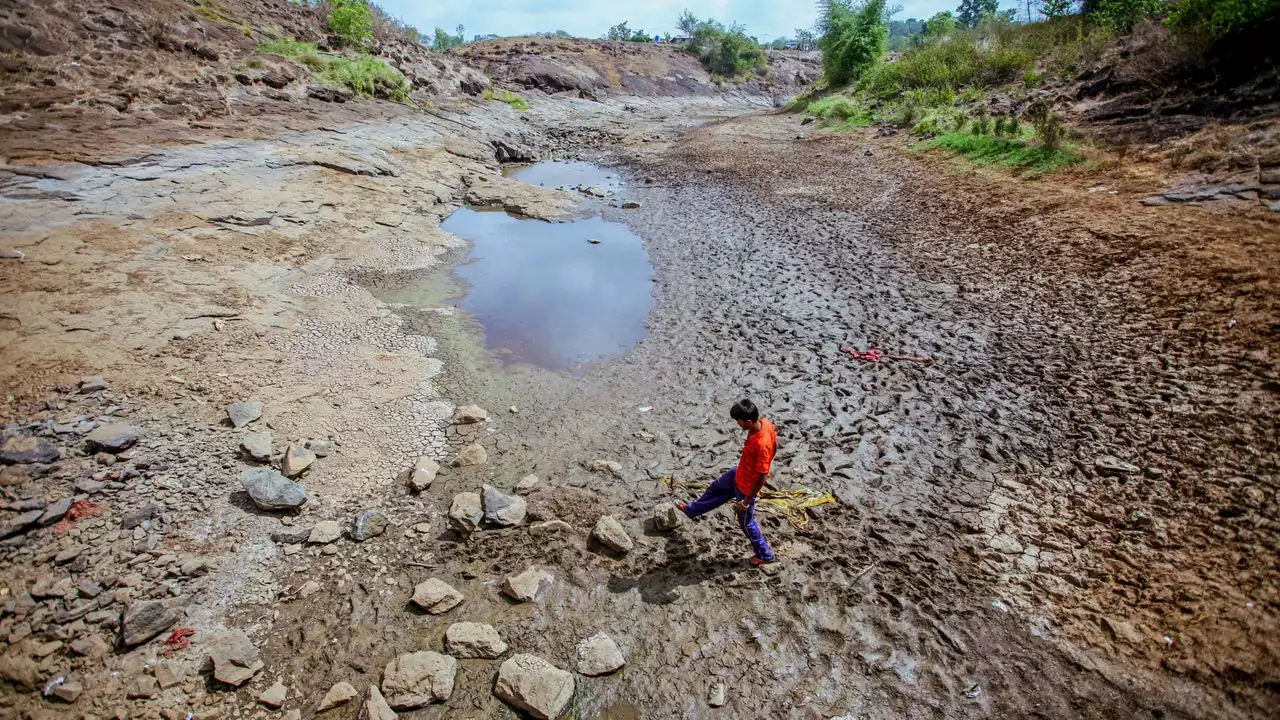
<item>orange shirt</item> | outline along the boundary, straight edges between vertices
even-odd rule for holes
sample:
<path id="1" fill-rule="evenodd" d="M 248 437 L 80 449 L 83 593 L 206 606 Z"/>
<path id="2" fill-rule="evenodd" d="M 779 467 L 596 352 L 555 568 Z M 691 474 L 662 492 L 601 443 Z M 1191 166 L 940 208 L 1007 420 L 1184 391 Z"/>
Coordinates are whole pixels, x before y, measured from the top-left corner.
<path id="1" fill-rule="evenodd" d="M 761 419 L 761 429 L 750 433 L 744 445 L 735 474 L 735 482 L 739 491 L 746 494 L 751 492 L 760 474 L 769 474 L 776 447 L 776 432 L 773 423 L 767 419 Z"/>

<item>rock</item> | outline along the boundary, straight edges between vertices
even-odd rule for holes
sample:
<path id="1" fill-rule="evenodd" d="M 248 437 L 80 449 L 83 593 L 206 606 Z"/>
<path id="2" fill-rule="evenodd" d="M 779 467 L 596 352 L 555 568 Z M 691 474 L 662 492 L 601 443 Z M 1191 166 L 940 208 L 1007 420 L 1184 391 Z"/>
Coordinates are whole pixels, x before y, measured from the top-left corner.
<path id="1" fill-rule="evenodd" d="M 488 412 L 476 405 L 468 405 L 457 408 L 454 415 L 453 420 L 454 424 L 473 424 L 483 422 L 488 419 Z"/>
<path id="2" fill-rule="evenodd" d="M 244 455 L 255 461 L 263 463 L 270 462 L 273 451 L 273 443 L 271 433 L 265 432 L 249 432 L 241 441 L 240 448 Z"/>
<path id="3" fill-rule="evenodd" d="M 525 500 L 521 497 L 502 493 L 492 486 L 486 484 L 482 489 L 482 499 L 484 520 L 492 524 L 502 526 L 512 526 L 521 524 L 524 520 L 527 512 L 527 505 Z"/>
<path id="4" fill-rule="evenodd" d="M 357 697 L 358 694 L 354 687 L 345 681 L 340 681 L 332 686 L 326 694 L 316 709 L 317 713 L 324 712 L 340 705 L 344 705 Z"/>
<path id="5" fill-rule="evenodd" d="M 342 534 L 342 528 L 340 522 L 333 520 L 319 521 L 311 530 L 307 540 L 308 543 L 319 544 L 327 544 L 338 540 Z"/>
<path id="6" fill-rule="evenodd" d="M 508 647 L 491 625 L 468 622 L 454 623 L 447 629 L 445 646 L 450 655 L 463 659 L 478 658 L 494 659 L 505 653 Z"/>
<path id="7" fill-rule="evenodd" d="M 376 686 L 370 686 L 367 699 L 359 716 L 360 720 L 396 720 L 397 714 L 392 710 L 383 696 Z"/>
<path id="8" fill-rule="evenodd" d="M 520 602 L 536 601 L 539 595 L 549 588 L 554 581 L 554 577 L 544 570 L 530 568 L 518 575 L 506 577 L 503 587 L 503 593 Z"/>
<path id="9" fill-rule="evenodd" d="M 438 579 L 432 578 L 416 586 L 412 598 L 412 602 L 430 614 L 442 614 L 454 608 L 464 600 L 464 596 L 450 585 Z"/>
<path id="10" fill-rule="evenodd" d="M 597 459 L 589 464 L 589 469 L 595 472 L 609 473 L 620 476 L 622 469 L 622 465 L 615 461 L 601 459 Z"/>
<path id="11" fill-rule="evenodd" d="M 662 503 L 655 507 L 652 517 L 654 528 L 659 531 L 664 532 L 672 530 L 679 526 L 680 523 L 685 516 L 673 503 Z"/>
<path id="12" fill-rule="evenodd" d="M 1136 645 L 1140 644 L 1143 639 L 1142 635 L 1136 630 L 1132 624 L 1120 618 L 1114 618 L 1104 617 L 1100 619 L 1100 624 L 1105 633 L 1114 641 L 1121 641 L 1129 644 Z"/>
<path id="13" fill-rule="evenodd" d="M 167 689 L 181 683 L 186 674 L 186 666 L 180 663 L 169 660 L 158 662 L 155 666 L 153 671 L 156 679 L 161 689 Z"/>
<path id="14" fill-rule="evenodd" d="M 708 694 L 708 704 L 712 707 L 721 707 L 727 703 L 727 688 L 723 683 L 717 682 L 711 685 Z"/>
<path id="15" fill-rule="evenodd" d="M 410 488 L 416 492 L 421 492 L 428 488 L 434 481 L 441 467 L 439 463 L 432 459 L 424 456 L 417 459 L 410 473 L 408 481 Z"/>
<path id="16" fill-rule="evenodd" d="M 634 546 L 633 541 L 616 519 L 609 515 L 600 517 L 592 532 L 591 537 L 614 552 L 623 553 L 629 552 Z"/>
<path id="17" fill-rule="evenodd" d="M 181 563 L 179 567 L 180 574 L 185 577 L 195 577 L 207 574 L 210 568 L 209 562 L 203 558 L 189 558 Z"/>
<path id="18" fill-rule="evenodd" d="M 454 496 L 448 515 L 450 528 L 463 533 L 469 533 L 475 530 L 483 519 L 484 515 L 480 494 L 471 492 L 463 492 Z"/>
<path id="19" fill-rule="evenodd" d="M 126 697 L 130 699 L 151 699 L 158 691 L 157 682 L 152 676 L 142 675 L 137 678 L 126 694 Z"/>
<path id="20" fill-rule="evenodd" d="M 540 657 L 527 654 L 519 654 L 511 657 L 500 666 L 494 690 L 495 695 L 515 707 L 540 720 L 549 720 L 560 716 L 572 700 L 574 693 L 574 679 L 571 673 L 560 669 Z"/>
<path id="21" fill-rule="evenodd" d="M 310 439 L 305 442 L 305 447 L 312 452 L 316 457 L 321 458 L 327 457 L 332 451 L 332 442 L 326 439 Z"/>
<path id="22" fill-rule="evenodd" d="M 244 426 L 260 418 L 262 413 L 262 404 L 259 402 L 243 402 L 231 404 L 227 408 L 228 418 L 234 427 L 239 428 Z"/>
<path id="23" fill-rule="evenodd" d="M 273 709 L 277 709 L 281 707 L 286 700 L 288 691 L 285 685 L 280 681 L 278 681 L 258 696 L 258 702 Z"/>
<path id="24" fill-rule="evenodd" d="M 27 656 L 11 652 L 0 657 L 0 679 L 20 690 L 28 692 L 39 689 L 42 684 L 42 675 L 39 665 Z"/>
<path id="25" fill-rule="evenodd" d="M 291 444 L 286 451 L 281 467 L 281 471 L 284 476 L 291 478 L 297 477 L 307 470 L 317 459 L 313 452 L 297 445 Z"/>
<path id="26" fill-rule="evenodd" d="M 255 468 L 243 472 L 240 477 L 243 486 L 258 507 L 267 510 L 281 510 L 298 508 L 305 504 L 308 499 L 306 490 L 300 485 L 290 480 L 283 475 L 269 468 Z"/>
<path id="27" fill-rule="evenodd" d="M 121 619 L 121 639 L 126 646 L 135 646 L 146 642 L 173 626 L 183 618 L 182 609 L 168 606 L 163 600 L 134 601 L 125 607 Z"/>
<path id="28" fill-rule="evenodd" d="M 448 700 L 453 691 L 457 662 L 454 658 L 428 651 L 403 654 L 385 666 L 382 678 L 381 689 L 390 707 L 397 710 L 408 710 L 422 707 L 434 702 Z"/>
<path id="29" fill-rule="evenodd" d="M 74 703 L 83 692 L 83 685 L 77 680 L 73 678 L 68 678 L 63 682 L 52 689 L 52 695 L 63 702 L 70 703 Z"/>
<path id="30" fill-rule="evenodd" d="M 148 503 L 148 504 L 130 511 L 123 516 L 121 523 L 121 527 L 126 530 L 132 529 L 143 525 L 153 518 L 156 513 L 160 512 L 163 508 L 159 505 L 155 503 Z"/>
<path id="31" fill-rule="evenodd" d="M 26 531 L 36 526 L 43 515 L 44 511 L 40 509 L 35 509 L 6 519 L 0 522 L 0 538 L 6 538 Z"/>
<path id="32" fill-rule="evenodd" d="M 1170 205 L 1171 201 L 1161 196 L 1151 196 L 1141 200 L 1141 205 L 1152 207 Z"/>
<path id="33" fill-rule="evenodd" d="M 1122 461 L 1117 458 L 1110 456 L 1101 456 L 1095 460 L 1095 468 L 1101 475 L 1106 476 L 1134 475 L 1139 473 L 1140 469 L 1135 465 Z"/>
<path id="34" fill-rule="evenodd" d="M 1015 538 L 1007 534 L 999 534 L 992 537 L 988 544 L 999 552 L 1012 555 L 1017 555 L 1023 552 L 1023 545 Z"/>
<path id="35" fill-rule="evenodd" d="M 306 85 L 307 96 L 326 102 L 344 103 L 357 97 L 354 92 L 344 87 L 321 85 Z"/>
<path id="36" fill-rule="evenodd" d="M 119 453 L 133 446 L 141 437 L 143 433 L 142 429 L 126 423 L 111 423 L 97 427 L 85 437 L 89 451 L 98 452 Z"/>
<path id="37" fill-rule="evenodd" d="M 377 509 L 366 509 L 357 515 L 352 524 L 351 533 L 352 538 L 358 542 L 363 542 L 384 533 L 389 525 L 389 521 L 386 515 Z"/>
<path id="38" fill-rule="evenodd" d="M 539 478 L 535 475 L 531 474 L 523 477 L 519 480 L 515 488 L 517 492 L 523 493 L 527 493 L 536 488 L 539 482 Z"/>
<path id="39" fill-rule="evenodd" d="M 297 596 L 304 599 L 319 592 L 323 588 L 320 584 L 314 580 L 306 580 L 297 592 Z"/>
<path id="40" fill-rule="evenodd" d="M 60 521 L 70 508 L 72 501 L 72 497 L 68 496 L 52 504 L 45 508 L 44 512 L 39 519 L 38 524 L 43 527 L 55 524 Z"/>
<path id="41" fill-rule="evenodd" d="M 242 630 L 231 630 L 215 640 L 208 652 L 208 656 L 213 665 L 213 677 L 218 681 L 237 688 L 256 675 L 264 666 L 257 650 Z"/>
<path id="42" fill-rule="evenodd" d="M 577 650 L 578 672 L 588 676 L 596 676 L 611 673 L 623 667 L 625 660 L 615 642 L 607 634 L 599 633 L 579 643 Z"/>
<path id="43" fill-rule="evenodd" d="M 309 539 L 311 530 L 307 528 L 304 527 L 300 528 L 288 528 L 284 530 L 273 532 L 269 535 L 273 542 L 286 545 L 295 545 L 304 543 Z"/>
<path id="44" fill-rule="evenodd" d="M 473 443 L 463 448 L 451 463 L 452 466 L 456 468 L 469 467 L 484 464 L 487 460 L 487 453 L 483 446 L 477 443 Z"/>
<path id="45" fill-rule="evenodd" d="M 623 209 L 638 209 L 641 207 L 641 203 L 634 201 L 625 201 L 621 204 Z"/>
<path id="46" fill-rule="evenodd" d="M 81 394 L 87 394 L 107 389 L 108 385 L 103 376 L 99 375 L 84 378 L 80 380 L 78 389 Z"/>
<path id="47" fill-rule="evenodd" d="M 529 528 L 530 534 L 535 537 L 540 537 L 562 533 L 567 533 L 572 534 L 574 531 L 573 527 L 566 522 L 559 520 L 550 520 L 548 521 L 533 523 Z"/>
<path id="48" fill-rule="evenodd" d="M 43 438 L 15 435 L 7 438 L 0 447 L 0 462 L 7 464 L 47 464 L 59 460 L 59 451 L 53 443 Z"/>

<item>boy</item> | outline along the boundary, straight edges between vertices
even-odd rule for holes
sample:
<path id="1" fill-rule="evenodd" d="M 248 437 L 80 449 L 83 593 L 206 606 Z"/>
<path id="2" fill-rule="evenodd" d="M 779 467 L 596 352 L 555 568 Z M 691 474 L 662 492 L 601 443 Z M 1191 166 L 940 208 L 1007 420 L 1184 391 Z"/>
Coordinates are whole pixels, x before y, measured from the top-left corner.
<path id="1" fill-rule="evenodd" d="M 730 408 L 730 416 L 748 434 L 738 465 L 713 482 L 699 499 L 691 503 L 680 503 L 676 506 L 692 519 L 711 511 L 732 499 L 740 527 L 753 546 L 754 554 L 751 563 L 757 566 L 774 562 L 774 557 L 754 518 L 754 504 L 769 474 L 776 447 L 776 433 L 773 423 L 767 419 L 760 418 L 758 409 L 750 399 L 744 399 Z"/>

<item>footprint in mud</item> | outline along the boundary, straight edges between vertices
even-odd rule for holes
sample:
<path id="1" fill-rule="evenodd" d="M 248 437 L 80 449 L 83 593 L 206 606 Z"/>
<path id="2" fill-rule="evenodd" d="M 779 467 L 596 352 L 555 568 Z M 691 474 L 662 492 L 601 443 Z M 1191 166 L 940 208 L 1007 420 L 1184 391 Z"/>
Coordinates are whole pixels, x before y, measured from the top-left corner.
<path id="1" fill-rule="evenodd" d="M 634 589 L 638 590 L 643 601 L 649 604 L 666 605 L 678 601 L 680 597 L 679 588 L 696 585 L 733 575 L 745 569 L 745 563 L 741 560 L 699 560 L 695 551 L 678 531 L 667 537 L 665 551 L 667 558 L 680 558 L 663 566 L 658 566 L 638 576 L 630 577 L 614 575 L 609 578 L 607 586 L 611 593 L 625 593 Z"/>

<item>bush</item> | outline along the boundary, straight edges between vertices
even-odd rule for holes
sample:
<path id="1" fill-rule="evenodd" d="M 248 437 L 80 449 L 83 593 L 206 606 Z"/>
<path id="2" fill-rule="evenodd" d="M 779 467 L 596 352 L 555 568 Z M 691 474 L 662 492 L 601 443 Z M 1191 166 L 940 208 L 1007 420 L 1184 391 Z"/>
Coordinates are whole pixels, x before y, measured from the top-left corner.
<path id="1" fill-rule="evenodd" d="M 824 77 L 830 86 L 839 86 L 858 81 L 885 53 L 888 31 L 884 18 L 886 0 L 862 0 L 856 7 L 852 0 L 825 0 L 820 7 L 819 28 L 822 32 L 818 44 L 823 56 Z"/>
<path id="2" fill-rule="evenodd" d="M 508 90 L 503 90 L 495 95 L 491 89 L 487 89 L 484 95 L 484 100 L 498 100 L 507 104 L 517 111 L 523 111 L 529 109 L 529 104 L 519 95 Z"/>
<path id="3" fill-rule="evenodd" d="M 1022 81 L 1024 86 L 1028 88 L 1034 88 L 1039 86 L 1043 79 L 1043 74 L 1039 73 L 1034 70 L 1028 70 L 1023 73 Z"/>
<path id="4" fill-rule="evenodd" d="M 727 28 L 717 22 L 709 20 L 699 24 L 692 35 L 686 49 L 697 55 L 705 68 L 714 75 L 730 78 L 743 75 L 754 69 L 761 75 L 768 70 L 768 61 L 763 51 L 754 40 L 747 36 L 743 27 L 735 24 Z"/>
<path id="5" fill-rule="evenodd" d="M 340 57 L 329 60 L 326 67 L 318 74 L 322 80 L 329 83 L 346 86 L 361 96 L 407 102 L 409 98 L 409 88 L 403 75 L 372 56 L 363 55 L 354 60 Z"/>
<path id="6" fill-rule="evenodd" d="M 918 107 L 912 103 L 906 103 L 901 108 L 895 124 L 902 127 L 912 127 L 916 122 L 920 115 Z"/>
<path id="7" fill-rule="evenodd" d="M 357 48 L 368 47 L 373 37 L 373 14 L 367 0 L 332 0 L 327 21 L 329 30 L 346 46 Z"/>
<path id="8" fill-rule="evenodd" d="M 974 122 L 973 129 L 973 134 L 978 135 L 986 135 L 990 133 L 991 129 L 991 121 L 985 109 L 980 109 Z"/>
<path id="9" fill-rule="evenodd" d="M 1026 114 L 1033 127 L 1034 135 L 1043 148 L 1050 150 L 1055 150 L 1059 148 L 1066 135 L 1066 129 L 1058 115 L 1054 113 L 1046 102 L 1038 101 L 1029 107 Z"/>
<path id="10" fill-rule="evenodd" d="M 325 68 L 328 61 L 321 57 L 315 45 L 311 43 L 301 42 L 291 38 L 285 37 L 263 43 L 258 48 L 259 52 L 276 55 L 297 62 L 315 72 L 319 72 Z"/>
<path id="11" fill-rule="evenodd" d="M 1251 24 L 1269 18 L 1280 16 L 1280 0 L 1178 0 L 1170 9 L 1165 23 L 1170 27 L 1181 32 L 1200 34 L 1215 40 L 1239 31 Z"/>

